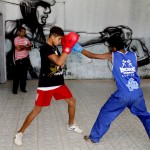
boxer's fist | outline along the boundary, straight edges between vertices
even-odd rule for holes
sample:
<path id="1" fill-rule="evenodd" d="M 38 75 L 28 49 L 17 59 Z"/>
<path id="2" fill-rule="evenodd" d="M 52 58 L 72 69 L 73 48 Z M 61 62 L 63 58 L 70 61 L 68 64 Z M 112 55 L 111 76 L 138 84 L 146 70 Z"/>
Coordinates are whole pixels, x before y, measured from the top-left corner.
<path id="1" fill-rule="evenodd" d="M 81 51 L 85 49 L 78 43 L 77 43 L 73 46 L 72 51 L 73 52 L 81 52 L 79 53 L 83 52 Z"/>
<path id="2" fill-rule="evenodd" d="M 75 45 L 79 38 L 78 34 L 74 32 L 71 32 L 69 33 L 63 37 L 61 41 L 62 47 L 62 52 L 64 52 L 68 54 L 70 53 L 74 45 Z"/>

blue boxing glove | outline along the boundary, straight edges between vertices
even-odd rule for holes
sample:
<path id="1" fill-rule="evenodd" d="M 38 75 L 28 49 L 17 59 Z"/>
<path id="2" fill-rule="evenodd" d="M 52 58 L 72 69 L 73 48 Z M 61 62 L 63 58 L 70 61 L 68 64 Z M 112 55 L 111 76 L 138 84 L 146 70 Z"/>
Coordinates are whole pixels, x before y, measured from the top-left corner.
<path id="1" fill-rule="evenodd" d="M 83 52 L 81 51 L 85 49 L 78 43 L 77 43 L 73 46 L 72 51 L 73 52 L 81 52 L 79 53 Z"/>

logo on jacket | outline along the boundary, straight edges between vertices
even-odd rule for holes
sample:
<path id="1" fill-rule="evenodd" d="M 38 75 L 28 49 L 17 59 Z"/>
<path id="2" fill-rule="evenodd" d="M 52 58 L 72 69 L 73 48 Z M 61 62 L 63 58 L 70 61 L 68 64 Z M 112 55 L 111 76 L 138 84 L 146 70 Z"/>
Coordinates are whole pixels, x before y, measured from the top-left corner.
<path id="1" fill-rule="evenodd" d="M 122 67 L 120 67 L 120 72 L 121 72 L 123 77 L 130 76 L 134 76 L 134 74 L 136 71 L 135 66 L 134 68 L 130 60 L 125 61 L 127 60 L 122 60 Z"/>
<path id="2" fill-rule="evenodd" d="M 131 78 L 127 81 L 129 82 L 125 85 L 128 87 L 129 91 L 134 91 L 134 90 L 139 88 L 139 84 L 136 82 L 138 81 L 136 81 L 132 78 Z"/>

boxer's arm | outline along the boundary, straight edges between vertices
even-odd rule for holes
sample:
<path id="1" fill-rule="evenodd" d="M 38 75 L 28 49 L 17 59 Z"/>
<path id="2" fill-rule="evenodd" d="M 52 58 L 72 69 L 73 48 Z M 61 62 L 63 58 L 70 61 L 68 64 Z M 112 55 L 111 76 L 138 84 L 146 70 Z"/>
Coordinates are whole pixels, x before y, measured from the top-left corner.
<path id="1" fill-rule="evenodd" d="M 73 46 L 74 46 L 77 41 L 78 41 L 79 37 L 75 32 L 70 32 L 70 33 L 64 36 L 61 41 L 62 47 L 62 54 L 63 55 L 59 56 L 55 54 L 50 55 L 48 56 L 50 60 L 51 59 L 56 65 L 63 67 L 61 66 L 64 66 L 65 63 L 67 58 L 68 54 L 70 54 L 71 51 Z"/>
<path id="2" fill-rule="evenodd" d="M 102 54 L 96 54 L 91 52 L 87 50 L 86 51 L 84 47 L 83 47 L 78 43 L 76 43 L 72 49 L 72 52 L 79 52 L 86 56 L 87 57 L 93 59 L 107 59 L 111 60 L 112 58 L 112 53 L 110 52 Z"/>
<path id="3" fill-rule="evenodd" d="M 65 63 L 68 56 L 68 54 L 67 53 L 63 53 L 61 54 L 63 55 L 59 56 L 55 54 L 50 55 L 47 57 L 57 65 L 62 67 Z"/>
<path id="4" fill-rule="evenodd" d="M 104 60 L 105 59 L 112 60 L 112 54 L 113 53 L 109 52 L 102 54 L 96 54 L 84 49 L 84 51 L 83 49 L 81 53 L 87 57 L 93 59 L 100 59 Z"/>

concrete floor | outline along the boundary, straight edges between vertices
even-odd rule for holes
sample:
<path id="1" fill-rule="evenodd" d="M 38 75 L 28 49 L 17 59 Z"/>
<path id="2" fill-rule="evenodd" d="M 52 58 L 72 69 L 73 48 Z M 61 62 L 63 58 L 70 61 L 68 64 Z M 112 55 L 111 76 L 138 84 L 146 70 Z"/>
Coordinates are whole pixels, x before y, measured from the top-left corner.
<path id="1" fill-rule="evenodd" d="M 84 130 L 84 134 L 79 134 L 71 132 L 66 130 L 67 120 L 68 120 L 67 109 L 67 105 L 65 101 L 56 101 L 53 99 L 50 107 L 43 108 L 42 112 L 39 115 L 32 123 L 30 127 L 26 131 L 23 138 L 23 144 L 21 147 L 17 147 L 13 142 L 13 139 L 16 132 L 19 129 L 28 113 L 31 111 L 34 105 L 34 101 L 36 96 L 37 80 L 27 80 L 27 93 L 23 93 L 19 91 L 17 95 L 12 94 L 12 81 L 7 81 L 6 84 L 0 84 L 0 146 L 0 150 L 150 150 L 150 141 L 140 121 L 136 117 L 132 115 L 127 108 L 112 124 L 108 132 L 103 137 L 98 145 L 95 145 L 84 141 L 83 136 L 89 134 L 91 129 L 100 109 L 110 95 L 114 92 L 115 88 L 115 84 L 113 80 L 66 80 L 66 83 L 71 90 L 73 94 L 77 101 L 76 116 L 76 120 L 78 125 Z M 143 90 L 145 98 L 148 111 L 150 111 L 150 79 L 142 79 L 141 82 L 141 86 Z"/>

